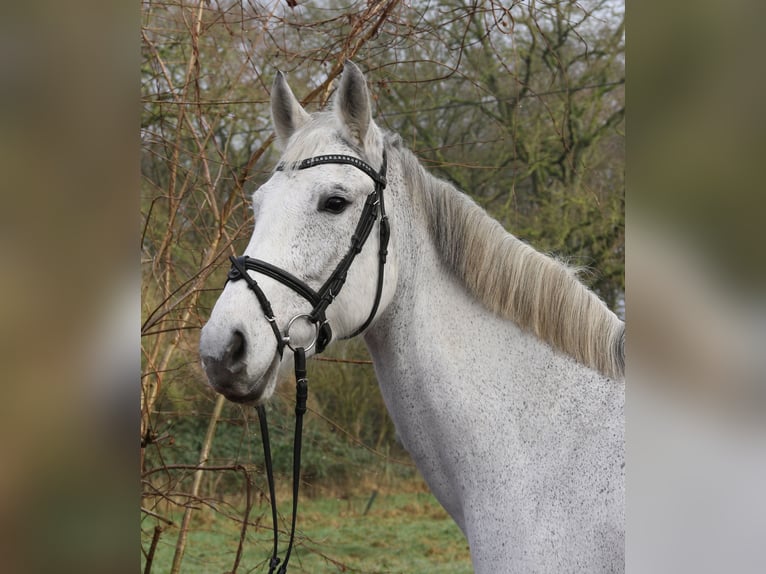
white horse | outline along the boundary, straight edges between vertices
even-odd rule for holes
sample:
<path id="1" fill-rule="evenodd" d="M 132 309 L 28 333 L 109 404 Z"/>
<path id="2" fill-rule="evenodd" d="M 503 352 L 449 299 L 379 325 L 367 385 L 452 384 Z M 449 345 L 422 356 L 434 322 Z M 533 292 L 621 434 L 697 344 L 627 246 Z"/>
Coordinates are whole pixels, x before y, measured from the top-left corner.
<path id="1" fill-rule="evenodd" d="M 354 165 L 330 164 L 295 170 L 296 162 L 323 153 L 358 157 L 377 171 L 387 157 L 385 200 L 391 226 L 391 242 L 377 310 L 363 336 L 373 359 L 382 395 L 401 439 L 431 489 L 467 537 L 475 573 L 532 572 L 620 572 L 624 570 L 624 325 L 567 267 L 519 241 L 452 185 L 429 174 L 398 138 L 374 124 L 366 81 L 356 65 L 346 64 L 331 110 L 310 114 L 303 109 L 279 73 L 272 90 L 272 120 L 284 150 L 281 168 L 254 194 L 255 227 L 245 254 L 286 270 L 315 290 L 326 280 L 346 252 L 373 180 Z M 308 313 L 312 304 L 273 277 L 248 270 L 272 303 L 274 330 L 245 281 L 229 282 L 201 333 L 200 354 L 212 387 L 233 401 L 261 403 L 272 396 L 280 367 L 293 363 L 288 352 L 283 360 L 274 339 L 275 329 L 290 330 L 291 341 L 312 340 L 312 325 L 305 320 L 287 328 L 289 318 Z M 326 311 L 335 338 L 349 337 L 369 318 L 378 287 L 378 218 L 367 242 L 349 269 L 346 285 Z"/>

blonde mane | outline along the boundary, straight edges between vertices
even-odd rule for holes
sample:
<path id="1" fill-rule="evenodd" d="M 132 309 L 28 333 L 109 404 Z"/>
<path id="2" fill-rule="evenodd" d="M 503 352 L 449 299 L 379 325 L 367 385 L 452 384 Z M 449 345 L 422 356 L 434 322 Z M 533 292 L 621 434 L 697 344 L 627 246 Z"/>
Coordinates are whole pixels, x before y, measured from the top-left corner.
<path id="1" fill-rule="evenodd" d="M 410 188 L 420 200 L 427 219 L 431 236 L 444 261 L 475 297 L 490 310 L 507 319 L 580 362 L 612 378 L 624 377 L 624 323 L 591 291 L 578 280 L 573 269 L 529 246 L 508 232 L 471 199 L 446 182 L 429 174 L 409 151 L 399 148 L 404 176 Z"/>

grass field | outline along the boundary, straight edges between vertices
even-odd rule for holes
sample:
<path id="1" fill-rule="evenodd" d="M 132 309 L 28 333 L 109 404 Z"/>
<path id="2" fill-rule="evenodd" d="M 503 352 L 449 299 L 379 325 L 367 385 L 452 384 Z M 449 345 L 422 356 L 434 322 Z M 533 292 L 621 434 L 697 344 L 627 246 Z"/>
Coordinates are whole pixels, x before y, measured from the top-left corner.
<path id="1" fill-rule="evenodd" d="M 301 500 L 298 521 L 298 534 L 289 569 L 289 573 L 328 573 L 341 572 L 376 573 L 424 573 L 467 574 L 472 572 L 467 544 L 461 532 L 433 497 L 429 493 L 378 494 L 366 516 L 363 512 L 369 501 L 368 496 L 342 500 L 328 498 Z M 205 509 L 195 512 L 189 534 L 181 572 L 185 574 L 211 574 L 230 572 L 234 563 L 240 532 L 240 525 L 219 512 Z M 271 551 L 270 510 L 266 502 L 253 508 L 252 521 L 261 517 L 262 528 L 249 527 L 244 552 L 237 573 L 267 572 L 266 563 Z M 178 529 L 171 527 L 164 532 L 154 558 L 152 573 L 165 574 L 170 571 Z M 280 507 L 283 534 L 280 540 L 280 554 L 286 549 L 289 517 L 289 497 L 282 497 L 286 505 Z M 146 522 L 142 527 L 142 546 L 148 548 L 153 526 Z M 173 517 L 180 525 L 181 514 Z M 146 560 L 142 555 L 142 569 Z"/>

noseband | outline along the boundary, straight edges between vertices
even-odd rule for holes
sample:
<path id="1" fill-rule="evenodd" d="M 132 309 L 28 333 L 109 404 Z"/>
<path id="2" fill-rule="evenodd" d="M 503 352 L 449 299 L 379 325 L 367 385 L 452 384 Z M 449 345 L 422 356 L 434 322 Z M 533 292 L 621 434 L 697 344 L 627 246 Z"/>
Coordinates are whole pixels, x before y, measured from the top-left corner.
<path id="1" fill-rule="evenodd" d="M 383 193 L 386 186 L 387 157 L 384 149 L 381 169 L 377 173 L 369 164 L 353 156 L 334 154 L 311 157 L 290 165 L 280 163 L 275 170 L 297 169 L 301 170 L 324 164 L 344 164 L 356 167 L 369 176 L 375 183 L 374 190 L 368 195 L 347 252 L 322 286 L 316 292 L 304 282 L 285 270 L 264 261 L 246 256 L 230 257 L 232 265 L 226 281 L 245 280 L 249 289 L 254 293 L 276 338 L 278 355 L 282 357 L 286 345 L 294 354 L 296 389 L 296 418 L 293 459 L 293 499 L 291 531 L 288 548 L 278 574 L 286 573 L 294 539 L 300 476 L 300 462 L 302 438 L 302 419 L 305 412 L 308 393 L 308 381 L 306 376 L 305 353 L 315 347 L 315 354 L 321 353 L 332 339 L 332 330 L 326 318 L 326 310 L 339 294 L 347 278 L 348 270 L 368 239 L 380 211 L 377 289 L 372 307 L 367 319 L 348 338 L 361 334 L 370 325 L 378 310 L 381 299 L 390 230 L 385 208 Z M 265 275 L 282 283 L 307 300 L 313 307 L 310 312 L 296 315 L 287 322 L 284 333 L 280 330 L 268 298 L 248 270 Z M 278 527 L 272 461 L 265 408 L 260 404 L 257 408 L 262 438 L 271 505 L 274 540 L 272 556 L 269 563 L 269 574 L 273 573 L 280 561 L 278 557 Z M 306 346 L 294 346 L 290 338 L 290 330 L 293 324 L 303 318 L 315 327 L 314 339 Z"/>

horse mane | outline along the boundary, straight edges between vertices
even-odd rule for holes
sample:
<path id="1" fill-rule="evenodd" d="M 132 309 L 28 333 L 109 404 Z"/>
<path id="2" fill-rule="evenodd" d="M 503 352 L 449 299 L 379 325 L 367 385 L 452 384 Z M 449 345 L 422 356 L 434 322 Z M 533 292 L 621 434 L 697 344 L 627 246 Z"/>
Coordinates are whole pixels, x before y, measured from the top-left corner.
<path id="1" fill-rule="evenodd" d="M 580 362 L 612 378 L 624 377 L 624 323 L 590 290 L 577 279 L 575 270 L 555 259 L 536 250 L 508 232 L 469 197 L 450 184 L 428 173 L 413 154 L 404 148 L 399 148 L 404 176 L 411 190 L 419 196 L 433 241 L 444 262 L 483 305 Z"/>

